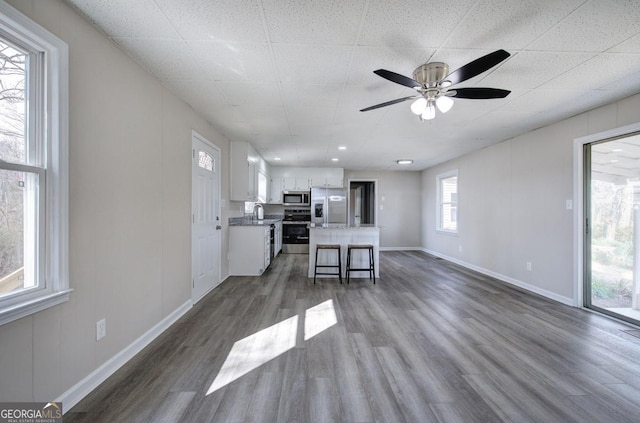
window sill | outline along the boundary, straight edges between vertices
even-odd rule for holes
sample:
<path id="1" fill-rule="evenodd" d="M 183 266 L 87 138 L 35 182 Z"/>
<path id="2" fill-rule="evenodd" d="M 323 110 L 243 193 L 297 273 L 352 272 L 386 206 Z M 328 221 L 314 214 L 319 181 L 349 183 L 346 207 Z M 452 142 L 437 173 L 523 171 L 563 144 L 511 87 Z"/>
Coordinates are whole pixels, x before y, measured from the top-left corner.
<path id="1" fill-rule="evenodd" d="M 0 311 L 0 326 L 13 321 L 30 315 L 62 303 L 68 301 L 72 289 L 69 289 L 57 292 L 42 296 L 36 299 L 21 303 Z"/>
<path id="2" fill-rule="evenodd" d="M 459 234 L 457 231 L 453 231 L 440 229 L 436 229 L 436 233 L 439 234 L 453 236 L 459 236 Z"/>

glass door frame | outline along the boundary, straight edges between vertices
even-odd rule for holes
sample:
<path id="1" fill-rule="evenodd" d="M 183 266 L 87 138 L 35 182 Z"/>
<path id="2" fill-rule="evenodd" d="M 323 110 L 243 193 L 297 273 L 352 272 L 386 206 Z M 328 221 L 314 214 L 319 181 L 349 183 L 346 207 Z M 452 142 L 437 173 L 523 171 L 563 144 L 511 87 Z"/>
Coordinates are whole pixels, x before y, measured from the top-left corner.
<path id="1" fill-rule="evenodd" d="M 591 184 L 591 168 L 590 145 L 621 139 L 640 134 L 640 122 L 630 125 L 574 139 L 574 270 L 574 300 L 576 306 L 589 309 L 633 324 L 638 326 L 638 321 L 591 304 L 591 285 L 590 281 L 591 275 L 591 231 L 589 227 L 590 221 L 591 200 L 590 196 Z"/>

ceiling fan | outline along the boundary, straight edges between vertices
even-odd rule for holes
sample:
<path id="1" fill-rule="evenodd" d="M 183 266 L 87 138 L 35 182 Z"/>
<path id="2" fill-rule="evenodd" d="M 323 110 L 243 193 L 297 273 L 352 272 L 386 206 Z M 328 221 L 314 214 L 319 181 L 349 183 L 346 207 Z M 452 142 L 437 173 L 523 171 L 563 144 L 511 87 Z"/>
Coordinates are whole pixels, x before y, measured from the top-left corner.
<path id="1" fill-rule="evenodd" d="M 388 80 L 407 87 L 415 89 L 418 94 L 389 101 L 359 110 L 363 112 L 391 105 L 409 100 L 416 100 L 411 104 L 411 109 L 414 114 L 419 115 L 421 120 L 429 120 L 434 118 L 436 106 L 443 114 L 449 111 L 453 105 L 453 98 L 478 99 L 505 98 L 511 91 L 502 89 L 477 87 L 450 89 L 450 87 L 480 74 L 497 65 L 509 57 L 510 53 L 501 49 L 488 54 L 473 61 L 450 73 L 447 63 L 437 62 L 425 63 L 414 70 L 413 79 L 384 69 L 375 70 L 374 73 Z"/>

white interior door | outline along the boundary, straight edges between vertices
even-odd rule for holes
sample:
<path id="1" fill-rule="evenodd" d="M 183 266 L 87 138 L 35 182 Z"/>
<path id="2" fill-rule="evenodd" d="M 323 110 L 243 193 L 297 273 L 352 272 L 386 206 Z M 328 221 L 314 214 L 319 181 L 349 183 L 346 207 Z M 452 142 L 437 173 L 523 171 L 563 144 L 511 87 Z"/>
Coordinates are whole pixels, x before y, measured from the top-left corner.
<path id="1" fill-rule="evenodd" d="M 200 135 L 194 132 L 192 138 L 192 299 L 194 303 L 220 283 L 221 222 L 220 217 L 220 151 Z"/>

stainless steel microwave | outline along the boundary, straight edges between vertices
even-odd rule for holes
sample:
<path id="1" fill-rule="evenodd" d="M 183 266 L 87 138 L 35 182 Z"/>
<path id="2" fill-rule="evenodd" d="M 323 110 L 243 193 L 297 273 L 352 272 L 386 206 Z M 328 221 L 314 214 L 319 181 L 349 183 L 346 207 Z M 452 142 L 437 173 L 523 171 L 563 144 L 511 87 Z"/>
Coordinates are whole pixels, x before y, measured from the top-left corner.
<path id="1" fill-rule="evenodd" d="M 284 190 L 283 193 L 283 200 L 282 204 L 286 206 L 310 206 L 310 191 L 292 191 Z"/>

